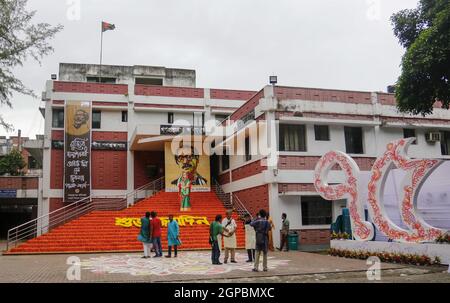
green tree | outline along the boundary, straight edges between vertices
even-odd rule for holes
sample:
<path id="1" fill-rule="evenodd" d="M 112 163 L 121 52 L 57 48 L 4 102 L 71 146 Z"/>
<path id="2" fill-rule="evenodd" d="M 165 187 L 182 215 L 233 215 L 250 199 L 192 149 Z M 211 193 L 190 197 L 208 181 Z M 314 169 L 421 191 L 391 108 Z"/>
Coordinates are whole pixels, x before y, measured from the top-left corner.
<path id="1" fill-rule="evenodd" d="M 400 111 L 408 113 L 425 115 L 433 112 L 433 106 L 437 100 L 442 103 L 442 107 L 448 109 L 450 104 L 450 0 L 420 0 L 418 7 L 414 9 L 407 9 L 394 14 L 391 18 L 395 36 L 399 39 L 400 44 L 407 49 L 402 59 L 402 72 L 396 84 L 396 92 L 397 106 Z"/>
<path id="2" fill-rule="evenodd" d="M 0 159 L 0 175 L 9 174 L 13 176 L 16 176 L 21 174 L 20 170 L 24 168 L 26 164 L 21 154 L 17 149 L 13 149 L 10 153 Z"/>
<path id="3" fill-rule="evenodd" d="M 56 33 L 62 29 L 61 25 L 54 27 L 46 23 L 33 24 L 32 19 L 37 11 L 28 11 L 26 7 L 27 0 L 0 0 L 0 105 L 12 106 L 11 98 L 14 92 L 16 92 L 36 97 L 32 90 L 26 87 L 19 79 L 14 76 L 13 70 L 22 65 L 26 59 L 31 58 L 40 63 L 42 58 L 52 52 L 53 49 L 48 42 Z M 0 125 L 8 130 L 12 130 L 12 125 L 8 124 L 0 114 Z"/>

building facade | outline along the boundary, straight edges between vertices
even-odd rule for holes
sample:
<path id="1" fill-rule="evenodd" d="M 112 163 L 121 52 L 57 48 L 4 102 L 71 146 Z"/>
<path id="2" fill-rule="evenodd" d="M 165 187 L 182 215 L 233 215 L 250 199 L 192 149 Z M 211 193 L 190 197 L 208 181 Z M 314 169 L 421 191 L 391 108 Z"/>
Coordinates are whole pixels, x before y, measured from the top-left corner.
<path id="1" fill-rule="evenodd" d="M 105 197 L 113 195 L 124 195 L 164 174 L 164 143 L 171 140 L 172 136 L 164 136 L 163 130 L 170 126 L 187 124 L 202 128 L 206 121 L 214 119 L 225 124 L 241 120 L 247 126 L 256 121 L 264 121 L 271 130 L 265 133 L 266 141 L 275 144 L 279 155 L 276 167 L 264 166 L 265 156 L 249 152 L 256 142 L 246 138 L 244 154 L 211 157 L 211 175 L 216 178 L 226 193 L 240 202 L 253 215 L 261 208 L 268 209 L 275 223 L 274 240 L 278 244 L 282 213 L 287 213 L 292 229 L 300 232 L 300 243 L 308 245 L 326 244 L 329 240 L 330 225 L 345 206 L 345 201 L 323 201 L 315 191 L 313 184 L 313 170 L 319 158 L 332 149 L 342 150 L 353 156 L 361 170 L 368 171 L 387 143 L 398 138 L 416 136 L 418 141 L 409 150 L 410 157 L 450 159 L 450 113 L 437 107 L 434 114 L 426 117 L 410 117 L 397 112 L 393 94 L 274 86 L 267 86 L 258 92 L 237 90 L 196 88 L 195 71 L 143 66 L 107 66 L 61 63 L 58 80 L 47 81 L 43 95 L 45 119 L 42 198 L 39 202 L 39 214 L 45 214 L 63 206 L 64 166 L 64 105 L 67 100 L 92 102 L 91 197 Z M 342 182 L 342 174 L 334 170 L 330 183 Z M 244 139 L 250 135 L 245 131 Z"/>

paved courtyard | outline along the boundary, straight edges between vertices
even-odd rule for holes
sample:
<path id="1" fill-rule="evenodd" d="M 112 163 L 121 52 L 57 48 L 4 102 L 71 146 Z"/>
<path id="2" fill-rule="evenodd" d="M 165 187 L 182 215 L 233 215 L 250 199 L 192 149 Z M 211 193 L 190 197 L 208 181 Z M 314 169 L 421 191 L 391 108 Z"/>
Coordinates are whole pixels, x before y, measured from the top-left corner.
<path id="1" fill-rule="evenodd" d="M 218 266 L 210 265 L 210 254 L 206 251 L 192 251 L 190 252 L 180 252 L 178 258 L 160 258 L 142 259 L 140 254 L 136 253 L 128 254 L 120 254 L 37 255 L 0 256 L 0 282 L 175 282 L 367 282 L 366 273 L 368 266 L 365 261 L 340 258 L 312 253 L 295 252 L 283 253 L 278 252 L 270 254 L 269 261 L 269 271 L 255 273 L 251 271 L 253 264 L 245 262 L 247 256 L 244 251 L 238 251 L 237 256 L 237 264 L 229 264 Z M 398 281 L 407 282 L 427 282 L 427 279 L 436 282 L 450 282 L 450 274 L 443 273 L 447 269 L 443 267 L 413 267 L 391 264 L 382 264 L 382 277 L 381 282 L 394 282 Z"/>

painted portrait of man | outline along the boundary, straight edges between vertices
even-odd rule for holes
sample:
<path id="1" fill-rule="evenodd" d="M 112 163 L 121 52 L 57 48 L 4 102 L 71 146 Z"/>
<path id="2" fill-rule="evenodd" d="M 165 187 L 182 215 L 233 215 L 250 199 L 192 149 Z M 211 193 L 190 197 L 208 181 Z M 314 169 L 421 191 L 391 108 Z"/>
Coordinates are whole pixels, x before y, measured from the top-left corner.
<path id="1" fill-rule="evenodd" d="M 75 113 L 73 120 L 73 127 L 76 129 L 78 129 L 89 122 L 89 115 L 86 111 L 82 109 L 78 109 Z"/>
<path id="2" fill-rule="evenodd" d="M 198 166 L 200 162 L 200 157 L 194 148 L 194 147 L 188 148 L 179 148 L 174 156 L 176 164 L 177 164 L 181 171 L 180 174 L 180 178 L 185 172 L 191 181 L 193 186 L 198 185 L 207 185 L 207 179 L 201 176 L 197 171 Z M 177 185 L 179 177 L 170 183 L 174 185 Z"/>

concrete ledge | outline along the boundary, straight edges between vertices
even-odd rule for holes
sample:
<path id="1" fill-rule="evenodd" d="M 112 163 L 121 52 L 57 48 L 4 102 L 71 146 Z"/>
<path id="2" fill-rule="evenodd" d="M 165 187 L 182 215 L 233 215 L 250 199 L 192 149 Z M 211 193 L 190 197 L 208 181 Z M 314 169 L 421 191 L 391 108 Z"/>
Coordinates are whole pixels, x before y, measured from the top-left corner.
<path id="1" fill-rule="evenodd" d="M 440 258 L 442 264 L 450 264 L 450 244 L 430 244 L 426 243 L 422 244 L 409 243 L 387 242 L 375 241 L 363 242 L 351 240 L 331 240 L 330 244 L 330 248 L 357 251 L 380 252 L 411 254 L 426 255 L 433 259 L 436 256 Z"/>

